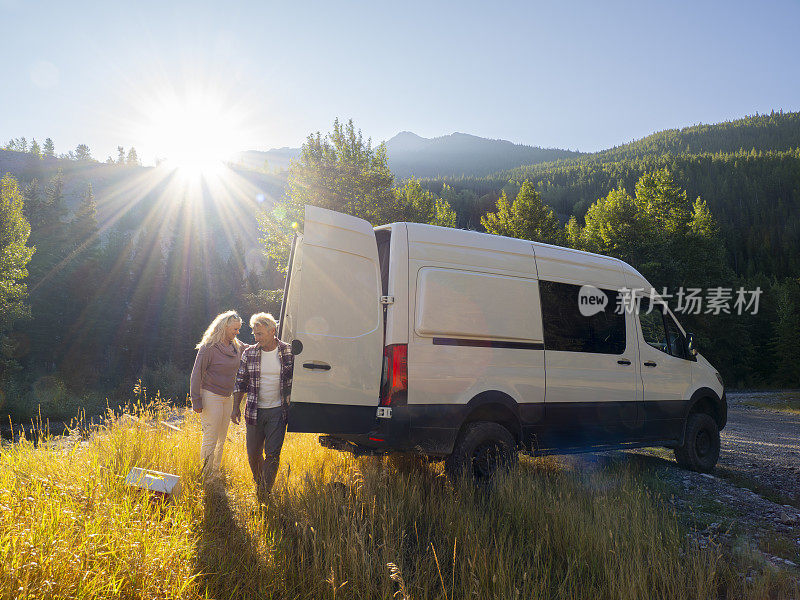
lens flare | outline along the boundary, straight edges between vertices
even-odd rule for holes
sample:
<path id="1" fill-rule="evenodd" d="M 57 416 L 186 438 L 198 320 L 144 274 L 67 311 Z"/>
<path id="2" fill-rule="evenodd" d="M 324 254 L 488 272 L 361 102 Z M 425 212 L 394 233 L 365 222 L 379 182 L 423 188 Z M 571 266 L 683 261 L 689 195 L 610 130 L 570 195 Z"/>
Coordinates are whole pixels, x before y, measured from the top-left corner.
<path id="1" fill-rule="evenodd" d="M 235 107 L 228 104 L 211 90 L 197 90 L 182 95 L 174 94 L 160 94 L 149 100 L 147 109 L 143 111 L 144 119 L 137 137 L 147 140 L 149 146 L 156 148 L 159 155 L 164 157 L 166 166 L 177 169 L 189 176 L 217 174 L 224 166 L 245 144 L 243 115 L 239 114 Z"/>

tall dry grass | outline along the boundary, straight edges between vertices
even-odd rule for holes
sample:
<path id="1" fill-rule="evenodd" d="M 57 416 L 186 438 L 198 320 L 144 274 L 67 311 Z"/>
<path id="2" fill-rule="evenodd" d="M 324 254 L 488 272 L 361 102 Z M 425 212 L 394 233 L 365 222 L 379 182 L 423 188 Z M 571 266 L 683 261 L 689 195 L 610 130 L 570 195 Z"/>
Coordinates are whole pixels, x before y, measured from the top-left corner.
<path id="1" fill-rule="evenodd" d="M 748 582 L 738 574 L 755 566 L 740 563 L 712 544 L 702 549 L 690 541 L 675 515 L 641 481 L 641 475 L 630 467 L 568 470 L 555 459 L 523 459 L 518 470 L 486 489 L 448 483 L 440 467 L 412 460 L 356 459 L 318 447 L 314 435 L 288 435 L 271 505 L 256 504 L 244 450 L 244 427 L 231 427 L 223 465 L 225 480 L 203 485 L 199 465 L 200 420 L 190 412 L 179 434 L 158 426 L 158 405 L 140 415 L 156 424 L 117 418 L 86 441 L 71 446 L 57 439 L 34 446 L 30 441 L 3 448 L 0 465 L 0 598 L 403 598 L 696 598 L 797 597 L 797 583 L 766 568 Z M 180 474 L 184 493 L 178 501 L 166 504 L 125 488 L 124 477 L 134 465 Z"/>

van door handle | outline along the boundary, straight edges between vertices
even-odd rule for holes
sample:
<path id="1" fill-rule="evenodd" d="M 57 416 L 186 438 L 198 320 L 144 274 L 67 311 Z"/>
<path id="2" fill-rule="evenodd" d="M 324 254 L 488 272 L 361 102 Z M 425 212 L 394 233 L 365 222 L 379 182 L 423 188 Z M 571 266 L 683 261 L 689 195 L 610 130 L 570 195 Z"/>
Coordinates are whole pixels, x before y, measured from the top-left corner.
<path id="1" fill-rule="evenodd" d="M 303 364 L 303 368 L 314 370 L 330 370 L 331 366 L 327 363 L 315 362 L 307 362 Z"/>
<path id="2" fill-rule="evenodd" d="M 631 363 L 631 361 L 627 359 L 622 359 L 617 361 L 617 363 L 621 365 L 630 365 Z"/>
<path id="3" fill-rule="evenodd" d="M 651 367 L 656 367 L 657 365 L 655 362 L 651 361 L 647 361 L 643 363 L 645 367 L 646 366 Z"/>

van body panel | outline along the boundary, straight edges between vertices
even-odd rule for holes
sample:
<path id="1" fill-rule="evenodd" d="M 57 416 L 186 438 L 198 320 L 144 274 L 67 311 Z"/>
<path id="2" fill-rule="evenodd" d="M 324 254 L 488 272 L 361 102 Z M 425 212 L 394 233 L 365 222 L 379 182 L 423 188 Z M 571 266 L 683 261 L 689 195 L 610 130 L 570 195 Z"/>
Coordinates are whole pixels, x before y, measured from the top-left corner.
<path id="1" fill-rule="evenodd" d="M 409 369 L 409 388 L 408 405 L 443 404 L 466 405 L 471 399 L 483 392 L 494 390 L 506 394 L 518 403 L 540 403 L 544 401 L 544 353 L 542 349 L 536 350 L 465 346 L 440 346 L 432 344 L 432 340 L 415 336 L 408 353 Z M 447 374 L 443 375 L 443 366 Z"/>
<path id="2" fill-rule="evenodd" d="M 354 407 L 370 407 L 363 414 L 374 413 L 378 402 L 383 343 L 383 321 L 380 300 L 381 288 L 376 239 L 372 226 L 364 220 L 307 205 L 305 216 L 305 232 L 295 250 L 292 278 L 289 283 L 286 315 L 287 325 L 283 332 L 286 341 L 302 344 L 302 350 L 296 354 L 289 423 L 290 431 L 319 431 L 327 422 L 322 415 L 329 411 L 313 410 L 308 405 L 347 407 L 337 413 L 343 415 Z M 362 419 L 341 419 L 335 427 L 338 433 L 364 431 Z"/>
<path id="3" fill-rule="evenodd" d="M 409 307 L 408 288 L 409 284 L 408 267 L 408 235 L 406 223 L 396 223 L 391 225 L 392 236 L 390 244 L 388 294 L 393 300 L 391 304 L 386 305 L 386 324 L 385 345 L 408 343 L 409 313 Z"/>
<path id="4" fill-rule="evenodd" d="M 632 290 L 637 289 L 643 290 L 649 292 L 653 286 L 635 269 L 626 263 L 619 261 L 624 274 L 626 287 Z"/>
<path id="5" fill-rule="evenodd" d="M 528 279 L 461 270 L 425 267 L 418 271 L 415 325 L 415 334 L 422 336 L 454 336 L 463 338 L 521 340 L 543 343 L 541 315 L 535 309 L 539 299 L 538 282 L 534 279 Z"/>
<path id="6" fill-rule="evenodd" d="M 411 435 L 418 446 L 449 453 L 461 426 L 475 406 L 471 401 L 488 393 L 506 397 L 517 407 L 515 419 L 541 419 L 544 396 L 544 355 L 536 268 L 531 243 L 472 232 L 440 229 L 409 224 L 409 300 L 408 401 Z"/>
<path id="7" fill-rule="evenodd" d="M 410 260 L 422 261 L 427 265 L 451 266 L 455 267 L 466 266 L 471 270 L 482 270 L 499 274 L 515 274 L 536 276 L 535 264 L 532 259 L 533 253 L 530 242 L 502 237 L 483 233 L 408 223 L 408 251 Z"/>
<path id="8" fill-rule="evenodd" d="M 532 430 L 539 444 L 566 446 L 584 444 L 588 438 L 607 444 L 624 439 L 639 439 L 644 435 L 641 384 L 636 365 L 638 345 L 631 314 L 616 316 L 615 323 L 620 324 L 625 338 L 624 349 L 619 353 L 561 350 L 548 336 L 548 327 L 553 325 L 545 321 L 545 365 L 546 377 L 545 416 L 546 430 Z M 624 275 L 618 261 L 594 255 L 585 256 L 581 253 L 564 249 L 536 244 L 534 247 L 542 294 L 552 293 L 545 281 L 558 284 L 573 292 L 563 298 L 558 298 L 565 319 L 575 320 L 576 329 L 583 318 L 579 312 L 579 290 L 584 284 L 592 285 L 603 291 L 614 293 L 624 285 Z M 602 312 L 614 314 L 618 307 L 609 303 Z M 587 265 L 577 262 L 585 258 Z"/>
<path id="9" fill-rule="evenodd" d="M 724 394 L 724 385 L 716 378 L 714 367 L 701 354 L 697 354 L 697 359 L 692 365 L 692 375 L 693 389 L 708 388 L 714 391 L 718 398 L 722 398 Z"/>
<path id="10" fill-rule="evenodd" d="M 642 318 L 647 318 L 647 310 L 635 313 L 639 350 L 639 364 L 643 389 L 646 429 L 651 436 L 680 438 L 687 406 L 696 388 L 693 382 L 693 360 L 672 355 L 663 349 L 657 348 L 647 342 L 642 327 Z M 657 310 L 653 301 L 659 297 L 651 295 L 652 286 L 644 280 L 645 289 L 640 297 L 649 298 L 654 307 L 652 312 Z M 671 312 L 667 309 L 666 318 L 677 324 Z"/>
<path id="11" fill-rule="evenodd" d="M 571 249 L 536 243 L 534 249 L 539 279 L 557 281 L 582 285 L 589 284 L 601 288 L 609 288 L 618 289 L 625 285 L 625 279 L 618 260 L 612 258 Z"/>

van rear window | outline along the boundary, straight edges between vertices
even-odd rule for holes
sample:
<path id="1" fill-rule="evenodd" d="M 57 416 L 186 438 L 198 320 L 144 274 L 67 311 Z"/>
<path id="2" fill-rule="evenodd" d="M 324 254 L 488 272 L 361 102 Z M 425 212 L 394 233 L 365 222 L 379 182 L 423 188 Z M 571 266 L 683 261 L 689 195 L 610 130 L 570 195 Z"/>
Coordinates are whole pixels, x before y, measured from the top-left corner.
<path id="1" fill-rule="evenodd" d="M 619 292 L 611 290 L 599 290 L 608 297 L 603 309 L 589 316 L 585 316 L 581 313 L 579 292 L 582 286 L 550 281 L 540 280 L 539 285 L 542 310 L 545 350 L 598 353 L 603 354 L 623 354 L 626 346 L 625 314 L 617 314 L 616 307 L 620 305 Z"/>

